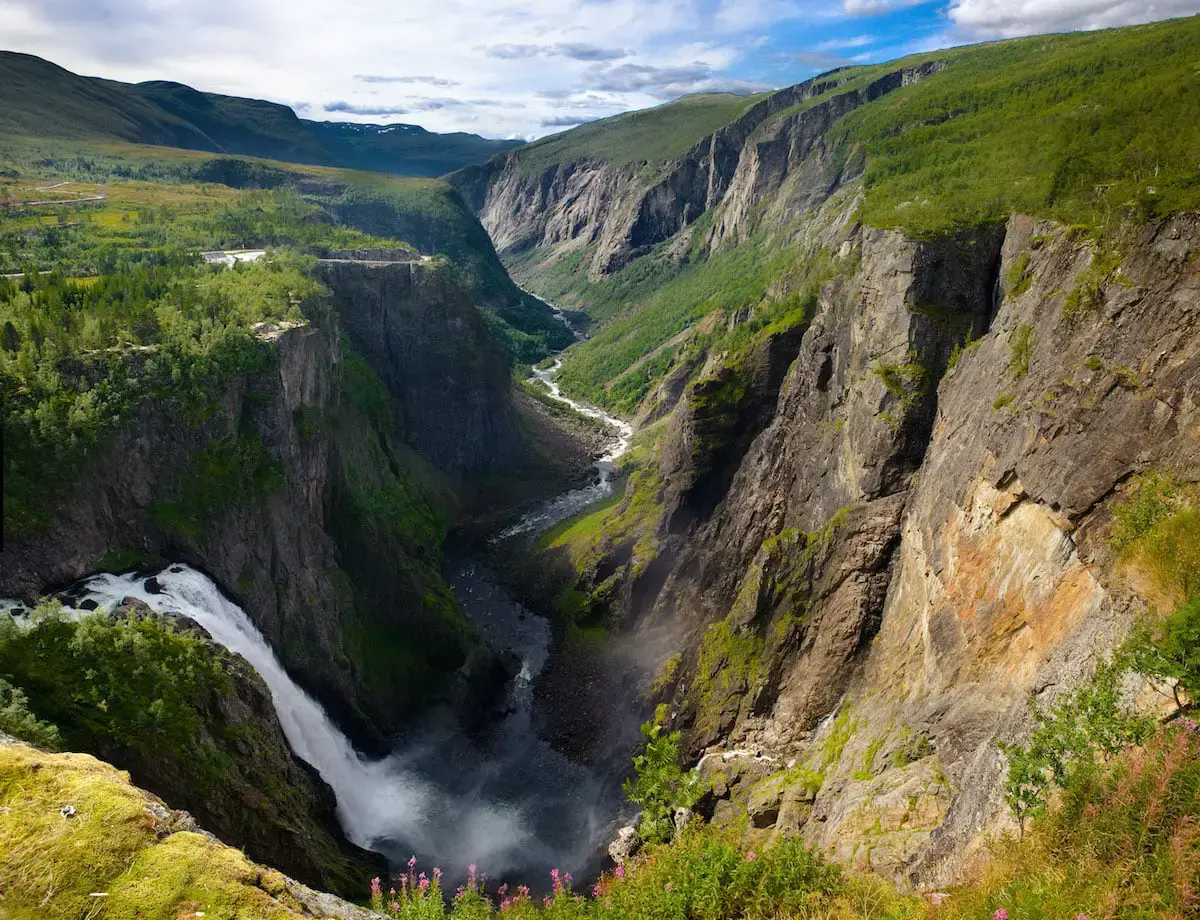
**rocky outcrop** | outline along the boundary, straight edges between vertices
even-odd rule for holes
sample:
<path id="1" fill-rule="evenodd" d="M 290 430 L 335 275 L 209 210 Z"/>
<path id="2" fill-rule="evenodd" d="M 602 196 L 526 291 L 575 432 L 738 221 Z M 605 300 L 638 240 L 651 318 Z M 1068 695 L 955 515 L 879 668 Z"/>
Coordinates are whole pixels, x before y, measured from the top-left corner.
<path id="1" fill-rule="evenodd" d="M 55 754 L 39 751 L 0 733 L 0 842 L 0 887 L 4 892 L 6 909 L 18 916 L 69 918 L 93 913 L 99 903 L 114 914 L 127 913 L 152 920 L 172 920 L 177 917 L 215 915 L 230 909 L 248 920 L 290 920 L 302 918 L 337 918 L 341 920 L 377 920 L 379 915 L 329 894 L 316 891 L 276 871 L 253 863 L 200 827 L 190 814 L 170 808 L 162 800 L 130 784 L 130 776 L 85 754 Z"/>

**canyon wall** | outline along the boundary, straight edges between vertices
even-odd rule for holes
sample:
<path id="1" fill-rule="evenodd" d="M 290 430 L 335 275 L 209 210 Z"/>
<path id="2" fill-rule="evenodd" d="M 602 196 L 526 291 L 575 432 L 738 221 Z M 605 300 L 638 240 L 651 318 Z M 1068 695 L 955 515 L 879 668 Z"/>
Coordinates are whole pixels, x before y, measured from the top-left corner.
<path id="1" fill-rule="evenodd" d="M 923 240 L 859 223 L 863 158 L 832 133 L 840 115 L 940 69 L 936 62 L 842 92 L 814 82 L 768 99 L 662 172 L 671 180 L 648 187 L 636 170 L 580 161 L 533 178 L 520 173 L 517 151 L 474 170 L 466 191 L 502 251 L 594 244 L 593 278 L 629 262 L 659 241 L 700 254 L 736 246 L 753 233 L 788 241 L 802 253 L 833 253 L 833 268 L 804 322 L 760 334 L 747 352 L 707 351 L 675 366 L 649 395 L 639 418 L 653 444 L 618 505 L 567 546 L 542 552 L 542 571 L 569 569 L 570 588 L 587 599 L 588 615 L 635 637 L 676 636 L 639 688 L 645 713 L 659 703 L 714 787 L 702 809 L 718 822 L 748 814 L 752 841 L 799 833 L 846 863 L 937 885 L 954 877 L 986 831 L 1006 822 L 998 741 L 1024 737 L 1031 699 L 1045 700 L 1087 678 L 1148 604 L 1121 574 L 1108 539 L 1110 509 L 1138 473 L 1162 470 L 1188 482 L 1200 479 L 1200 346 L 1196 333 L 1200 222 L 1192 215 L 1114 227 L 1103 237 L 1019 214 Z M 597 718 L 620 719 L 619 706 L 596 699 Z M 732 329 L 767 303 L 725 318 Z"/>

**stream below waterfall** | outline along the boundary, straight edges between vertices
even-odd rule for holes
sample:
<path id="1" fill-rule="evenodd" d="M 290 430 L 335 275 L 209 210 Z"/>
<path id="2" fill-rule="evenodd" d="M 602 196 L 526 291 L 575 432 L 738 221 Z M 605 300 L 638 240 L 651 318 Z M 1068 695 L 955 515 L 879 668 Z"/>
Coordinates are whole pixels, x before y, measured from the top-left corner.
<path id="1" fill-rule="evenodd" d="M 445 714 L 429 713 L 403 732 L 390 756 L 374 760 L 359 753 L 318 703 L 293 681 L 245 612 L 202 573 L 178 563 L 157 572 L 96 575 L 58 593 L 72 616 L 117 606 L 126 597 L 138 598 L 159 612 L 184 614 L 200 624 L 218 643 L 247 659 L 268 685 L 283 731 L 296 754 L 315 768 L 336 794 L 338 817 L 350 841 L 382 853 L 397 867 L 414 854 L 423 866 L 439 865 L 451 880 L 465 877 L 469 863 L 492 876 L 543 888 L 549 869 L 559 868 L 584 878 L 602 869 L 603 845 L 613 836 L 622 804 L 619 770 L 591 769 L 570 761 L 539 738 L 533 724 L 533 682 L 546 663 L 550 648 L 550 624 L 513 600 L 476 555 L 448 560 L 448 583 L 470 618 L 493 649 L 520 659 L 520 672 L 509 687 L 506 714 L 479 737 L 468 738 Z M 611 493 L 614 463 L 629 447 L 633 427 L 593 406 L 564 397 L 553 379 L 562 359 L 546 370 L 534 370 L 552 397 L 609 426 L 615 433 L 590 485 L 568 491 L 535 509 L 493 538 L 494 542 L 547 529 Z M 5 602 L 16 622 L 30 624 L 29 612 L 16 602 Z"/>

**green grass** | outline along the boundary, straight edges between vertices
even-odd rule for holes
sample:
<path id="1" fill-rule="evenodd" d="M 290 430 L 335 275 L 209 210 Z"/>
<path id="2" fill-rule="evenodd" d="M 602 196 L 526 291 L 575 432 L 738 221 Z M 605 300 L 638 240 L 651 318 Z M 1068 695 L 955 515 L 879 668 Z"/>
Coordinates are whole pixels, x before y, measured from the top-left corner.
<path id="1" fill-rule="evenodd" d="M 642 261 L 611 278 L 587 289 L 589 315 L 602 315 L 611 303 L 618 311 L 593 337 L 572 348 L 560 374 L 560 382 L 567 391 L 619 411 L 632 412 L 655 381 L 667 372 L 676 360 L 690 354 L 685 348 L 653 359 L 649 367 L 638 365 L 666 342 L 716 311 L 727 314 L 746 307 L 757 307 L 754 319 L 723 342 L 717 336 L 691 343 L 692 352 L 703 346 L 742 348 L 773 323 L 790 324 L 804 320 L 815 301 L 815 286 L 833 272 L 829 258 L 822 254 L 805 259 L 791 246 L 756 239 L 702 260 L 671 268 Z M 783 279 L 791 293 L 764 304 L 769 288 Z"/>
<path id="2" fill-rule="evenodd" d="M 1200 593 L 1200 491 L 1195 484 L 1184 484 L 1160 472 L 1149 472 L 1135 479 L 1124 499 L 1115 502 L 1112 509 L 1114 518 L 1111 541 L 1123 559 L 1148 574 L 1154 586 L 1167 601 L 1178 602 Z"/>
<path id="3" fill-rule="evenodd" d="M 847 115 L 837 133 L 844 143 L 866 146 L 864 219 L 874 226 L 898 228 L 916 236 L 931 236 L 1020 212 L 1053 218 L 1068 224 L 1099 226 L 1125 211 L 1152 218 L 1200 205 L 1200 183 L 1194 169 L 1194 152 L 1200 142 L 1200 125 L 1191 116 L 1200 94 L 1195 62 L 1200 56 L 1200 21 L 1194 17 L 1117 30 L 1051 35 L 956 49 L 898 62 L 908 64 L 937 57 L 947 69 Z"/>
<path id="4" fill-rule="evenodd" d="M 552 166 L 569 163 L 584 158 L 595 158 L 615 166 L 642 162 L 657 164 L 681 156 L 698 142 L 732 121 L 764 96 L 743 96 L 719 93 L 690 95 L 654 108 L 631 112 L 590 123 L 519 148 L 512 154 L 525 174 L 536 174 Z"/>
<path id="5" fill-rule="evenodd" d="M 725 727 L 722 723 L 727 716 L 736 715 L 737 705 L 741 698 L 752 690 L 760 678 L 760 669 L 764 645 L 763 639 L 753 629 L 740 629 L 727 618 L 709 626 L 701 641 L 693 679 L 688 689 L 688 695 L 696 707 L 696 727 L 702 731 L 717 731 Z"/>
<path id="6" fill-rule="evenodd" d="M 117 920 L 175 920 L 200 913 L 218 920 L 292 920 L 303 915 L 279 873 L 251 863 L 239 851 L 194 833 L 174 833 L 159 841 L 157 825 L 147 808 L 153 801 L 113 767 L 82 754 L 49 755 L 22 745 L 0 745 L 0 889 L 5 892 L 4 915 L 12 920 L 74 920 L 83 916 Z M 74 805 L 75 816 L 65 820 L 58 811 L 65 803 Z"/>

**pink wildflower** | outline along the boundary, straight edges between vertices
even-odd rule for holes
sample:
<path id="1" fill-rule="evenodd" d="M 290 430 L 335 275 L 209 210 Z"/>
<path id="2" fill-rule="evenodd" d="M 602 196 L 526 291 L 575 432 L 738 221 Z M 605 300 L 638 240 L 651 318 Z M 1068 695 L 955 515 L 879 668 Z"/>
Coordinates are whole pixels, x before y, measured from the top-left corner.
<path id="1" fill-rule="evenodd" d="M 374 877 L 371 881 L 371 890 L 372 896 L 379 896 L 381 893 L 381 879 L 378 877 Z"/>
<path id="2" fill-rule="evenodd" d="M 415 867 L 416 861 L 415 855 L 411 855 L 408 862 L 408 866 L 411 870 L 411 868 Z"/>
<path id="3" fill-rule="evenodd" d="M 506 882 L 498 888 L 497 893 L 499 897 L 503 898 L 506 894 L 508 890 L 508 886 Z"/>
<path id="4" fill-rule="evenodd" d="M 625 867 L 622 865 L 618 865 L 615 869 L 614 874 L 616 878 L 621 879 L 625 879 Z"/>
<path id="5" fill-rule="evenodd" d="M 1080 912 L 1075 918 L 1075 920 L 1088 920 L 1086 913 Z"/>
<path id="6" fill-rule="evenodd" d="M 399 903 L 393 900 L 389 905 L 389 909 L 394 912 L 399 912 L 401 907 Z"/>
<path id="7" fill-rule="evenodd" d="M 745 857 L 745 860 L 747 863 L 756 861 L 756 853 L 753 851 L 748 851 Z"/>
<path id="8" fill-rule="evenodd" d="M 1007 910 L 1000 908 L 995 911 L 993 915 L 992 920 L 1008 920 L 1009 916 Z"/>
<path id="9" fill-rule="evenodd" d="M 592 894 L 593 898 L 599 898 L 602 893 L 602 889 L 601 884 L 598 882 L 593 885 Z"/>
<path id="10" fill-rule="evenodd" d="M 475 883 L 476 879 L 477 868 L 476 864 L 471 864 L 468 866 L 469 874 L 469 881 L 473 884 Z"/>
<path id="11" fill-rule="evenodd" d="M 543 899 L 544 906 L 548 908 L 551 906 L 552 902 L 551 898 L 549 896 L 545 896 Z"/>
<path id="12" fill-rule="evenodd" d="M 432 871 L 432 875 L 434 879 L 441 879 L 444 873 L 438 867 L 434 867 Z"/>

